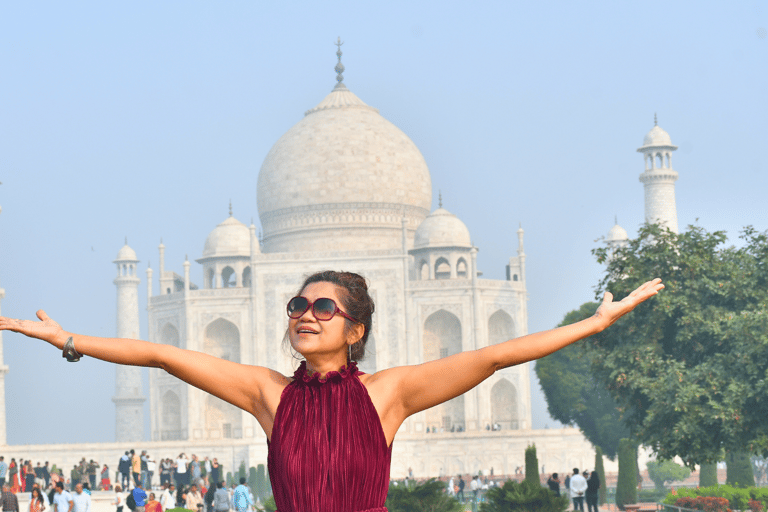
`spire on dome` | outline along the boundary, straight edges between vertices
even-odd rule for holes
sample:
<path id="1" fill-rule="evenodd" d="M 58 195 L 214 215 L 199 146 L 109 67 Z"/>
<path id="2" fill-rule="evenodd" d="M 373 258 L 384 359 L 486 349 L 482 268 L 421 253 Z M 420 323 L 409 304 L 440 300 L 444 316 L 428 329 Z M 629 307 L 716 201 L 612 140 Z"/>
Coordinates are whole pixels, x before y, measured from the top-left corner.
<path id="1" fill-rule="evenodd" d="M 654 125 L 657 126 L 658 126 L 657 118 L 657 114 L 655 112 L 654 115 Z"/>
<path id="2" fill-rule="evenodd" d="M 335 45 L 337 46 L 337 50 L 336 54 L 338 58 L 338 61 L 334 69 L 338 73 L 336 78 L 337 82 L 335 89 L 346 88 L 343 83 L 343 73 L 345 68 L 341 61 L 342 52 L 341 47 L 344 43 L 340 40 L 339 36 Z"/>
<path id="3" fill-rule="evenodd" d="M 125 245 L 129 245 L 127 243 L 127 236 L 125 236 Z"/>
<path id="4" fill-rule="evenodd" d="M 439 208 L 442 208 L 442 195 L 440 190 L 439 193 Z"/>

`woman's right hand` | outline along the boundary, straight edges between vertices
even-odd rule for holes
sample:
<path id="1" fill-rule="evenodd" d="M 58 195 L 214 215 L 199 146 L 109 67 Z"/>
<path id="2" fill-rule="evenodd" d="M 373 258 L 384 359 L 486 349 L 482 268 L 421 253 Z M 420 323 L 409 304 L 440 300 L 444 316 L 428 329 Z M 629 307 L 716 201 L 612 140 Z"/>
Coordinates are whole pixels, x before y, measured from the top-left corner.
<path id="1" fill-rule="evenodd" d="M 43 310 L 38 310 L 36 314 L 40 321 L 13 319 L 4 317 L 0 317 L 0 330 L 7 330 L 23 334 L 29 337 L 40 339 L 54 344 L 58 335 L 64 332 L 60 325 L 49 317 Z M 64 340 L 60 343 L 63 347 Z"/>

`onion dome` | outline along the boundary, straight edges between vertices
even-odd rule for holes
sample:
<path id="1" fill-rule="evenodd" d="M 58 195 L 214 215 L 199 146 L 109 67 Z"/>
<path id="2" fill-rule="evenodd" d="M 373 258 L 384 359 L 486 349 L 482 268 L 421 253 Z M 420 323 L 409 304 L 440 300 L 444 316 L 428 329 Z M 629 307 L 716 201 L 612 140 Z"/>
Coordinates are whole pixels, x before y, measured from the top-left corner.
<path id="1" fill-rule="evenodd" d="M 455 247 L 472 248 L 469 230 L 463 222 L 457 217 L 441 207 L 429 215 L 419 226 L 415 233 L 414 249 Z"/>
<path id="2" fill-rule="evenodd" d="M 114 262 L 123 261 L 138 262 L 137 256 L 135 251 L 128 245 L 126 240 L 125 244 L 120 250 Z"/>
<path id="3" fill-rule="evenodd" d="M 250 257 L 250 231 L 248 227 L 230 215 L 227 219 L 214 228 L 206 239 L 201 260 L 196 261 L 201 261 L 209 258 L 226 257 L 236 257 L 241 256 Z"/>

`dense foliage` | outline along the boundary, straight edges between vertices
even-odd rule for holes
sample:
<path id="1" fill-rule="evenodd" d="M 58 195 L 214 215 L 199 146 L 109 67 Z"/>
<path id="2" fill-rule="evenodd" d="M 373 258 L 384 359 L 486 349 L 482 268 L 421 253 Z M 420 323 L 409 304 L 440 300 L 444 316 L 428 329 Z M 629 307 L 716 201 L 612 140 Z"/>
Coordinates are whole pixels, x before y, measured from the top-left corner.
<path id="1" fill-rule="evenodd" d="M 633 442 L 628 439 L 622 439 L 619 441 L 618 454 L 618 477 L 615 500 L 618 507 L 622 510 L 624 505 L 637 502 L 637 447 Z"/>
<path id="2" fill-rule="evenodd" d="M 557 496 L 550 490 L 538 484 L 534 484 L 526 480 L 520 483 L 509 479 L 503 486 L 489 489 L 486 495 L 486 501 L 480 504 L 480 512 L 507 512 L 511 511 L 540 512 L 563 512 L 569 507 L 569 500 L 565 495 Z"/>
<path id="3" fill-rule="evenodd" d="M 541 477 L 540 477 L 538 461 L 535 445 L 529 445 L 525 451 L 525 480 L 536 485 L 541 485 Z"/>
<path id="4" fill-rule="evenodd" d="M 682 481 L 692 474 L 690 469 L 682 466 L 671 460 L 665 461 L 648 461 L 647 468 L 650 479 L 654 482 L 657 490 L 663 490 L 666 484 L 675 481 Z"/>
<path id="5" fill-rule="evenodd" d="M 682 458 L 686 465 L 717 461 L 723 451 L 745 450 L 751 453 L 765 453 L 768 449 L 768 400 L 763 399 L 768 392 L 768 235 L 746 228 L 742 234 L 740 247 L 725 247 L 726 237 L 723 232 L 710 233 L 699 227 L 691 227 L 678 235 L 653 224 L 642 228 L 637 238 L 612 254 L 606 249 L 594 250 L 599 261 L 607 262 L 607 271 L 598 288 L 598 293 L 608 290 L 620 299 L 650 277 L 663 277 L 666 287 L 663 292 L 621 319 L 611 328 L 590 338 L 594 373 L 611 392 L 624 414 L 624 422 L 639 442 L 653 449 L 661 459 Z"/>
<path id="6" fill-rule="evenodd" d="M 445 492 L 446 484 L 432 478 L 422 483 L 413 482 L 409 485 L 390 485 L 385 506 L 391 512 L 460 512 L 464 510 L 462 505 L 454 498 Z"/>
<path id="7" fill-rule="evenodd" d="M 592 353 L 586 350 L 587 345 L 577 342 L 537 361 L 535 366 L 535 370 L 545 396 L 549 413 L 555 419 L 566 425 L 576 425 L 592 444 L 601 447 L 608 459 L 615 460 L 619 439 L 629 436 L 629 430 L 622 422 L 622 414 L 613 398 L 603 383 L 595 379 L 592 372 Z M 568 325 L 592 316 L 600 304 L 593 302 L 588 302 L 567 314 L 559 326 Z"/>

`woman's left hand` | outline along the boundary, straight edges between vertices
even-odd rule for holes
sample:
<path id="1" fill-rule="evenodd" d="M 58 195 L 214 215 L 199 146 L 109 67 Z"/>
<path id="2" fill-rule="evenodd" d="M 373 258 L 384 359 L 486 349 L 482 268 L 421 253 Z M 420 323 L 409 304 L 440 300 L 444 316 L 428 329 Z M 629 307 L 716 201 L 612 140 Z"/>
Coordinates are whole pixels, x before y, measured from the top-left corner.
<path id="1" fill-rule="evenodd" d="M 602 302 L 595 313 L 595 317 L 604 323 L 603 329 L 611 325 L 622 316 L 631 311 L 638 305 L 658 293 L 664 286 L 659 277 L 643 284 L 620 301 L 613 301 L 613 294 L 609 292 L 605 292 Z"/>

